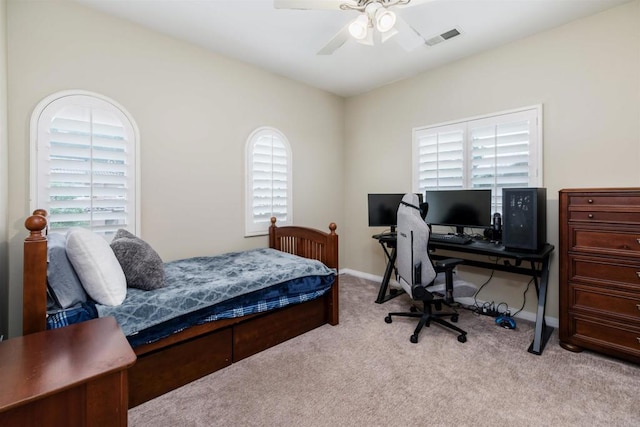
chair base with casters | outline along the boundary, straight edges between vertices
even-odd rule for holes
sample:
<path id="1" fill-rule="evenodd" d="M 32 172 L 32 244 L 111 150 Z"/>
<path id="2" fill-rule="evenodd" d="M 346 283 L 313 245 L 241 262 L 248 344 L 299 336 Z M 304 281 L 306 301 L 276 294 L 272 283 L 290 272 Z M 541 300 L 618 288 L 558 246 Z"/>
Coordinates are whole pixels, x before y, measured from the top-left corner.
<path id="1" fill-rule="evenodd" d="M 443 319 L 449 316 L 452 323 L 456 323 L 460 315 L 456 312 L 439 312 L 442 308 L 442 304 L 450 307 L 454 303 L 453 296 L 453 268 L 464 261 L 460 259 L 451 258 L 438 261 L 433 264 L 436 271 L 445 273 L 445 291 L 446 295 L 442 299 L 436 298 L 433 293 L 429 292 L 429 288 L 418 285 L 412 286 L 412 299 L 422 301 L 423 305 L 422 310 L 418 309 L 415 305 L 411 306 L 410 312 L 399 312 L 389 313 L 385 318 L 385 323 L 392 323 L 392 316 L 419 318 L 420 319 L 416 328 L 410 338 L 411 343 L 417 343 L 419 334 L 424 326 L 429 327 L 432 322 L 436 323 L 459 333 L 457 338 L 459 342 L 464 343 L 467 341 L 467 332 L 449 322 Z M 438 312 L 433 312 L 433 305 Z"/>
<path id="2" fill-rule="evenodd" d="M 414 332 L 410 337 L 410 341 L 413 343 L 417 343 L 419 334 L 424 326 L 429 327 L 431 322 L 434 322 L 460 333 L 457 338 L 459 342 L 463 343 L 467 341 L 467 332 L 443 319 L 443 317 L 451 316 L 451 322 L 457 322 L 458 318 L 458 313 L 453 312 L 451 313 L 433 313 L 432 308 L 432 302 L 428 302 L 424 301 L 422 311 L 413 305 L 410 312 L 399 312 L 389 313 L 385 318 L 385 323 L 392 323 L 392 316 L 419 318 L 420 319 Z"/>

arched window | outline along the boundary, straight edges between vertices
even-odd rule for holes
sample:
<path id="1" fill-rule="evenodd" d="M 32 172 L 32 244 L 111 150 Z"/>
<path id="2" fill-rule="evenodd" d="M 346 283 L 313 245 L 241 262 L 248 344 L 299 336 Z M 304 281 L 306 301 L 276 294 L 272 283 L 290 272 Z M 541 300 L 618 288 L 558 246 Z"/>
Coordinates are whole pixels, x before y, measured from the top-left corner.
<path id="1" fill-rule="evenodd" d="M 105 236 L 109 240 L 118 228 L 125 228 L 136 235 L 139 226 L 138 179 L 138 158 L 139 137 L 137 126 L 127 111 L 114 101 L 98 94 L 82 91 L 67 91 L 54 94 L 42 100 L 34 110 L 31 120 L 31 208 L 45 208 L 49 213 L 49 226 L 51 230 L 63 231 L 76 226 L 85 227 Z"/>
<path id="2" fill-rule="evenodd" d="M 247 236 L 267 234 L 271 217 L 276 217 L 279 225 L 292 225 L 292 205 L 291 200 L 292 188 L 291 175 L 292 177 L 291 150 L 290 145 L 286 137 L 278 130 L 268 127 L 257 128 L 249 137 L 246 146 L 246 223 L 245 232 Z"/>

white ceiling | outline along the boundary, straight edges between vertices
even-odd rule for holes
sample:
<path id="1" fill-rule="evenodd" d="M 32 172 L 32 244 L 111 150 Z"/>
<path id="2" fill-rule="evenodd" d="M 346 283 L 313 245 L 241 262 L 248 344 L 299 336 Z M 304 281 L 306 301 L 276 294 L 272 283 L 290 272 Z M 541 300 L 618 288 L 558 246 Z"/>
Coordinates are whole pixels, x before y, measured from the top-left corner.
<path id="1" fill-rule="evenodd" d="M 424 45 L 410 52 L 403 50 L 392 38 L 382 45 L 366 46 L 350 40 L 331 55 L 315 55 L 333 36 L 358 15 L 356 11 L 344 10 L 298 10 L 274 9 L 272 0 L 74 0 L 85 5 L 128 20 L 157 31 L 195 44 L 217 53 L 249 63 L 278 74 L 345 97 L 359 94 L 488 49 L 499 46 L 630 1 L 622 0 L 419 0 L 419 4 L 394 10 L 426 39 L 454 28 L 460 31 L 462 35 L 431 47 Z"/>

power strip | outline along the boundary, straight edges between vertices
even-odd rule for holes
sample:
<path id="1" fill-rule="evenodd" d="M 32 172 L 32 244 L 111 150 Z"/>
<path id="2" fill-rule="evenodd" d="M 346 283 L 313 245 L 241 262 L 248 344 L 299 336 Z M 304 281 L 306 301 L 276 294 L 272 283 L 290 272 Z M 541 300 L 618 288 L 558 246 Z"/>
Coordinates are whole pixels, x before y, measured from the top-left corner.
<path id="1" fill-rule="evenodd" d="M 501 303 L 496 305 L 494 302 L 489 302 L 477 301 L 475 306 L 467 307 L 475 313 L 481 315 L 485 315 L 494 318 L 501 316 L 505 316 L 510 317 L 511 313 L 506 303 Z M 507 310 L 500 311 L 497 309 L 504 305 Z"/>
<path id="2" fill-rule="evenodd" d="M 494 318 L 499 316 L 500 314 L 499 312 L 491 308 L 485 307 L 480 307 L 477 312 L 478 312 L 478 314 L 486 315 Z"/>

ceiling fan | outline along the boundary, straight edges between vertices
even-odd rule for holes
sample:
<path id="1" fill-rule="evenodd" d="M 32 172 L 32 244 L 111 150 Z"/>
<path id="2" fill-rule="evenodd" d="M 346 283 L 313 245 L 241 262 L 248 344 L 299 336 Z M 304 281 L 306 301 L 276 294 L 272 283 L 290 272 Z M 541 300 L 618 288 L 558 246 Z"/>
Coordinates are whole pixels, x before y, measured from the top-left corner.
<path id="1" fill-rule="evenodd" d="M 397 6 L 413 6 L 433 0 L 274 0 L 274 8 L 279 9 L 324 10 L 340 10 L 360 12 L 358 16 L 337 33 L 318 53 L 318 55 L 330 55 L 351 38 L 362 44 L 369 45 L 374 45 L 377 41 L 384 42 L 392 38 L 406 50 L 410 51 L 425 44 L 425 39 L 405 21 L 392 10 Z"/>

